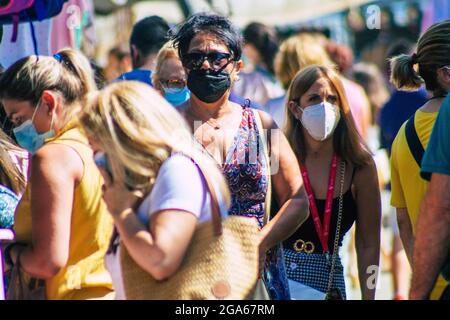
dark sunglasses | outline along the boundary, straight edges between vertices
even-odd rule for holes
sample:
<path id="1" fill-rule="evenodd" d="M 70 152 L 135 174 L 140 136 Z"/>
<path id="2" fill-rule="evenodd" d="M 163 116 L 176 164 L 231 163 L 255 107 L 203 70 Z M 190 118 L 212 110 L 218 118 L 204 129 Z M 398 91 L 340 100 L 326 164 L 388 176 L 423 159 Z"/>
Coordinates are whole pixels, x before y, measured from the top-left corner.
<path id="1" fill-rule="evenodd" d="M 182 59 L 183 66 L 189 69 L 197 69 L 201 67 L 205 60 L 208 60 L 209 64 L 211 65 L 212 69 L 217 70 L 224 68 L 230 63 L 232 55 L 230 53 L 214 52 L 205 53 L 201 52 L 194 52 L 185 54 Z"/>

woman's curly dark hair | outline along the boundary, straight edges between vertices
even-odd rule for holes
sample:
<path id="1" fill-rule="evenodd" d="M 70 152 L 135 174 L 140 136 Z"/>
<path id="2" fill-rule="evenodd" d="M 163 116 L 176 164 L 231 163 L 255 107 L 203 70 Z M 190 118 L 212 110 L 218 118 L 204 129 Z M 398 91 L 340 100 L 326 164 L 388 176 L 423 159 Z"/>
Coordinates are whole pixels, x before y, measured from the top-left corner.
<path id="1" fill-rule="evenodd" d="M 197 34 L 206 34 L 204 33 L 215 35 L 220 40 L 224 42 L 231 52 L 235 61 L 240 60 L 242 53 L 242 46 L 243 42 L 241 34 L 236 27 L 232 24 L 230 20 L 225 17 L 211 13 L 200 13 L 190 16 L 185 22 L 178 26 L 177 30 L 172 32 L 171 39 L 175 48 L 178 48 L 178 52 L 181 60 L 187 52 L 191 41 Z"/>

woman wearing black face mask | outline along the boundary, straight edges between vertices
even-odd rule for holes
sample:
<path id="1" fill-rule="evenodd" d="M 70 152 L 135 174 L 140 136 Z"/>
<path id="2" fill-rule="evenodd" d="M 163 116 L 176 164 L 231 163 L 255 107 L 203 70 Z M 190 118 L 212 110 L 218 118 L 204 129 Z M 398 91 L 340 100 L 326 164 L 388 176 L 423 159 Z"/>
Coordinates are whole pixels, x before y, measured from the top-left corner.
<path id="1" fill-rule="evenodd" d="M 308 202 L 295 156 L 288 142 L 269 115 L 249 107 L 249 101 L 243 106 L 229 101 L 231 87 L 243 65 L 241 59 L 242 38 L 227 18 L 211 14 L 197 14 L 189 18 L 171 38 L 177 48 L 187 75 L 187 85 L 191 93 L 191 98 L 179 109 L 191 126 L 197 139 L 221 167 L 229 185 L 232 196 L 230 214 L 246 216 L 256 218 L 260 224 L 262 236 L 260 246 L 261 262 L 265 260 L 266 252 L 280 243 L 296 230 L 308 216 Z M 282 257 L 273 253 L 269 263 L 265 264 L 266 285 L 272 299 L 289 299 L 289 294 Z M 270 177 L 272 181 L 274 197 L 281 208 L 267 224 L 265 217 L 270 191 Z M 264 130 L 269 130 L 271 138 L 270 149 L 271 156 L 270 169 L 267 154 L 263 152 Z M 265 265 L 261 263 L 261 272 Z M 270 251 L 278 253 L 282 251 Z"/>

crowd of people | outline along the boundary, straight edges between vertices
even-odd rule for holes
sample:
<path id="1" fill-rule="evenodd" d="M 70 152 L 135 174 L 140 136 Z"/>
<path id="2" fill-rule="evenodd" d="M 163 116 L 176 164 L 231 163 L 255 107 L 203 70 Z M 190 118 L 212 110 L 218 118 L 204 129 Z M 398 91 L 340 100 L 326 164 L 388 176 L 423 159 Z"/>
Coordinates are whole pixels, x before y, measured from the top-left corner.
<path id="1" fill-rule="evenodd" d="M 396 244 L 400 251 L 403 245 L 413 272 L 409 299 L 450 299 L 448 254 L 450 250 L 450 146 L 448 142 L 450 114 L 450 20 L 434 24 L 420 36 L 416 46 L 406 39 L 393 44 L 385 53 L 383 69 L 364 61 L 354 65 L 351 49 L 334 42 L 318 32 L 302 32 L 280 41 L 274 28 L 254 22 L 241 31 L 227 18 L 213 13 L 196 13 L 173 29 L 159 16 L 150 16 L 134 24 L 128 49 L 120 45 L 109 51 L 108 64 L 101 76 L 95 73 L 89 60 L 80 52 L 66 48 L 51 56 L 29 56 L 14 63 L 0 74 L 0 102 L 9 123 L 0 133 L 0 228 L 13 228 L 17 239 L 5 246 L 5 278 L 10 299 L 17 299 L 17 272 L 34 286 L 27 297 L 38 299 L 127 299 L 128 270 L 122 266 L 124 253 L 148 276 L 140 281 L 171 279 L 180 271 L 195 242 L 198 227 L 215 219 L 211 210 L 216 204 L 223 220 L 236 215 L 254 220 L 258 227 L 258 277 L 246 299 L 347 299 L 346 273 L 356 264 L 362 300 L 375 300 L 380 265 L 382 218 L 390 209 L 382 199 L 390 198 L 396 212 L 389 213 L 391 224 L 397 226 Z M 406 290 L 399 281 L 395 281 L 395 295 Z"/>

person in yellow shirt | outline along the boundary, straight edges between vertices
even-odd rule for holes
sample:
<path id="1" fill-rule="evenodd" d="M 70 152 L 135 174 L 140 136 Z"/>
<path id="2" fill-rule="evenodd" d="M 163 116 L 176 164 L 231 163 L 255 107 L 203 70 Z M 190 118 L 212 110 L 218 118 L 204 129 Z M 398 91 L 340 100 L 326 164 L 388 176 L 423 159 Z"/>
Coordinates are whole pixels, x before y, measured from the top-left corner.
<path id="1" fill-rule="evenodd" d="M 0 100 L 8 117 L 14 125 L 14 134 L 18 143 L 32 154 L 27 189 L 15 213 L 15 222 L 16 242 L 6 249 L 9 268 L 18 263 L 27 278 L 38 279 L 41 286 L 45 286 L 46 298 L 51 300 L 70 299 L 92 299 L 109 298 L 113 293 L 111 278 L 103 263 L 103 259 L 108 247 L 112 232 L 113 225 L 101 192 L 103 181 L 93 159 L 93 152 L 85 136 L 74 119 L 82 106 L 83 99 L 87 94 L 96 89 L 88 59 L 70 49 L 59 51 L 54 57 L 32 56 L 21 59 L 4 72 L 0 80 Z"/>
<path id="2" fill-rule="evenodd" d="M 426 31 L 418 41 L 417 52 L 411 56 L 407 55 L 401 55 L 392 59 L 391 64 L 392 71 L 391 80 L 398 89 L 416 90 L 425 82 L 426 89 L 432 93 L 432 98 L 419 109 L 413 117 L 402 126 L 392 145 L 391 164 L 391 205 L 397 209 L 397 218 L 401 236 L 409 261 L 412 266 L 413 251 L 417 220 L 420 210 L 420 206 L 428 187 L 428 183 L 420 177 L 420 169 L 421 157 L 428 144 L 431 133 L 439 110 L 447 93 L 438 77 L 437 66 L 450 65 L 448 53 L 450 49 L 449 22 L 435 25 Z M 439 299 L 448 283 L 440 275 L 430 296 L 431 299 Z M 419 75 L 413 68 L 418 63 Z"/>
<path id="3" fill-rule="evenodd" d="M 409 148 L 405 133 L 405 123 L 401 128 L 392 146 L 391 163 L 391 205 L 397 209 L 397 218 L 400 231 L 400 235 L 410 264 L 412 264 L 412 259 L 415 228 L 422 200 L 424 197 L 429 183 L 420 177 L 420 169 Z M 435 105 L 435 101 L 430 101 L 427 108 L 420 109 L 415 113 L 414 122 L 418 136 L 422 145 L 426 148 L 435 121 L 437 116 L 438 111 L 425 111 L 431 109 L 430 104 Z M 441 296 L 447 284 L 443 278 L 439 277 L 435 287 L 430 298 L 437 300 Z"/>

